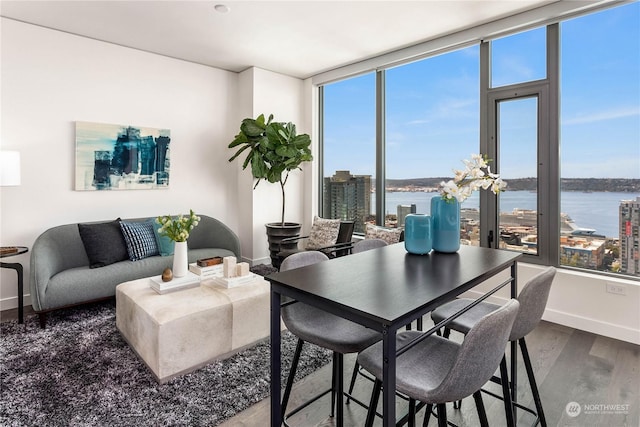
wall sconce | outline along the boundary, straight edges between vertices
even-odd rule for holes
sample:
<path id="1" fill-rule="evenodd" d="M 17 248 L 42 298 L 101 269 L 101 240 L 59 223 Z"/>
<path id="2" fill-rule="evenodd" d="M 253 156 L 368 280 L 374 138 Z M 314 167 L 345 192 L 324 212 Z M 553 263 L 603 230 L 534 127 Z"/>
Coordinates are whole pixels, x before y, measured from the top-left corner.
<path id="1" fill-rule="evenodd" d="M 0 186 L 19 186 L 21 182 L 20 163 L 20 153 L 17 151 L 0 151 Z"/>

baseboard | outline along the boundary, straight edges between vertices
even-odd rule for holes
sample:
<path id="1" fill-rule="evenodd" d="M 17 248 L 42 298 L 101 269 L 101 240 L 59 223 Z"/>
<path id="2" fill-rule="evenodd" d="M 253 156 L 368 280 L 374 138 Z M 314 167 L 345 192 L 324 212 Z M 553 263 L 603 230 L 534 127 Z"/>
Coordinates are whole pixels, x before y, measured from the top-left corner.
<path id="1" fill-rule="evenodd" d="M 0 299 L 0 311 L 3 311 L 18 308 L 19 304 L 18 303 L 18 298 L 17 296 L 11 297 L 3 299 Z M 23 302 L 25 307 L 31 305 L 30 294 L 24 296 Z"/>
<path id="2" fill-rule="evenodd" d="M 577 315 L 557 310 L 546 308 L 542 318 L 543 320 L 565 326 L 584 331 L 634 344 L 640 345 L 640 329 L 635 329 L 622 325 L 605 322 L 600 320 Z M 504 304 L 508 299 L 496 296 L 491 296 L 488 301 L 498 304 Z M 469 298 L 476 298 L 484 294 L 482 292 L 472 291 L 468 291 L 462 296 Z"/>

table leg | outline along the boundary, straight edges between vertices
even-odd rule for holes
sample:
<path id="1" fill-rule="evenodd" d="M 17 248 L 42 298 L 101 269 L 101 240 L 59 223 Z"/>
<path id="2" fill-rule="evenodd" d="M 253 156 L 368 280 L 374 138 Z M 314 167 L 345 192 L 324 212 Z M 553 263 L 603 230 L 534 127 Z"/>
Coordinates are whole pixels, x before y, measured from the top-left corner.
<path id="1" fill-rule="evenodd" d="M 278 427 L 282 424 L 281 411 L 281 347 L 280 312 L 281 296 L 278 292 L 271 291 L 270 326 L 270 343 L 271 349 L 270 353 L 271 375 L 270 395 L 271 399 L 270 403 L 271 409 L 271 427 Z"/>
<path id="2" fill-rule="evenodd" d="M 16 271 L 18 280 L 17 284 L 18 290 L 18 313 L 19 323 L 22 324 L 24 323 L 24 307 L 23 296 L 24 292 L 23 277 L 23 266 L 19 263 L 8 263 L 0 262 L 0 267 L 5 268 L 13 269 Z"/>
<path id="3" fill-rule="evenodd" d="M 395 407 L 396 370 L 396 330 L 383 329 L 383 374 L 382 378 L 383 384 L 383 427 L 395 426 L 396 422 Z"/>

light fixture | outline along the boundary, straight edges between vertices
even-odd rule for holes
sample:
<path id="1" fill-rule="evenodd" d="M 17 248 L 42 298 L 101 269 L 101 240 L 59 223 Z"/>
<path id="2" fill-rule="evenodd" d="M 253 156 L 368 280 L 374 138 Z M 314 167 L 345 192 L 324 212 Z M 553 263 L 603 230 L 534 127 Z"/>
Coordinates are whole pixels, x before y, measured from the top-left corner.
<path id="1" fill-rule="evenodd" d="M 223 4 L 216 4 L 214 7 L 215 10 L 220 13 L 226 13 L 230 11 L 230 9 L 227 5 Z"/>
<path id="2" fill-rule="evenodd" d="M 0 186 L 16 186 L 20 185 L 21 176 L 20 171 L 20 153 L 17 151 L 0 151 Z"/>

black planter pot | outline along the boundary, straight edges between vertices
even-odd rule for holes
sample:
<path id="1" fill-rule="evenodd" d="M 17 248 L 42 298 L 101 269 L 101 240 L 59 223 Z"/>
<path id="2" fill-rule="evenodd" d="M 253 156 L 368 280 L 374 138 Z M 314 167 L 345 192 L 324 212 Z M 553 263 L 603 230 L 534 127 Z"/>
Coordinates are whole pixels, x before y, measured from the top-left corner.
<path id="1" fill-rule="evenodd" d="M 287 222 L 283 225 L 279 223 L 270 223 L 266 224 L 266 228 L 269 246 L 271 262 L 272 266 L 279 269 L 280 265 L 280 261 L 277 255 L 280 250 L 292 250 L 297 248 L 297 241 L 289 243 L 281 243 L 283 239 L 300 236 L 301 224 Z"/>

